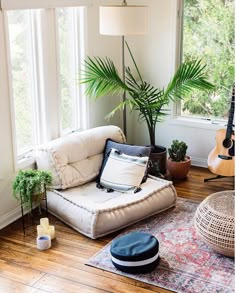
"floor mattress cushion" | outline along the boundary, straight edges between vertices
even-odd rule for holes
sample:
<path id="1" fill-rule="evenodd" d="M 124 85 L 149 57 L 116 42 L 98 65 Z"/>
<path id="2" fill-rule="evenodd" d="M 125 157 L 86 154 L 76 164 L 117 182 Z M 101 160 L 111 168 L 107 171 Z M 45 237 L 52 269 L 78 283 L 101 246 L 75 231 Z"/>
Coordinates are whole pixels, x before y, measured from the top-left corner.
<path id="1" fill-rule="evenodd" d="M 177 194 L 173 186 L 172 182 L 154 177 L 149 176 L 146 182 L 141 185 L 142 190 L 135 194 L 116 192 L 116 191 L 109 193 L 105 190 L 97 189 L 95 181 L 76 187 L 71 188 L 64 190 L 54 190 L 48 191 L 47 196 L 48 209 L 51 213 L 76 230 L 89 237 L 95 239 L 130 225 L 145 218 L 175 206 Z"/>

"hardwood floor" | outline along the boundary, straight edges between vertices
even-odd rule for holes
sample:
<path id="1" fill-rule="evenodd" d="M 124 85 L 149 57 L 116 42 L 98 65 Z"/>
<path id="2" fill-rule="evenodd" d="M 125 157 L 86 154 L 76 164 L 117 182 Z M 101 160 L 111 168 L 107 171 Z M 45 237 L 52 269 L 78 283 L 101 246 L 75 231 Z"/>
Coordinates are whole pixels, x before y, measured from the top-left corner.
<path id="1" fill-rule="evenodd" d="M 55 225 L 56 229 L 56 238 L 53 242 L 52 248 L 46 251 L 38 251 L 35 244 L 36 236 L 36 225 L 41 216 L 35 215 L 35 225 L 28 225 L 26 231 L 26 237 L 23 236 L 21 219 L 17 221 L 0 231 L 0 292 L 6 293 L 10 292 L 47 292 L 64 293 L 71 292 L 75 293 L 116 292 L 134 292 L 139 293 L 162 292 L 170 292 L 170 291 L 150 285 L 131 279 L 94 268 L 84 265 L 85 262 L 110 241 L 120 232 L 115 233 L 97 240 L 92 240 L 84 236 L 70 228 L 54 217 L 50 216 L 50 223 Z M 200 201 L 210 194 L 214 192 L 225 190 L 234 189 L 234 178 L 229 177 L 203 183 L 205 178 L 213 177 L 207 169 L 192 167 L 187 179 L 183 181 L 175 181 L 174 183 L 179 197 L 182 197 Z M 29 219 L 26 215 L 26 221 L 30 223 Z"/>

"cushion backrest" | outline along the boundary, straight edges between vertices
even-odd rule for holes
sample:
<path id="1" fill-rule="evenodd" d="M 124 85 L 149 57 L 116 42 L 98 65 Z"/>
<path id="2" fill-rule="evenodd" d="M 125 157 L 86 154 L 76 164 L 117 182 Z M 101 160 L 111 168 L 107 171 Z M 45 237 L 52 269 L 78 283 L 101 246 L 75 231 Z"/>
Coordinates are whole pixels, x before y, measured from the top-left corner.
<path id="1" fill-rule="evenodd" d="M 102 163 L 104 150 L 107 138 L 110 138 L 118 142 L 125 143 L 125 137 L 121 129 L 115 126 L 103 126 L 83 131 L 74 133 L 67 136 L 59 138 L 50 142 L 47 144 L 42 146 L 38 149 L 36 158 L 37 168 L 40 169 L 51 171 L 53 176 L 52 188 L 59 189 L 64 189 L 84 184 L 94 179 L 98 174 Z"/>

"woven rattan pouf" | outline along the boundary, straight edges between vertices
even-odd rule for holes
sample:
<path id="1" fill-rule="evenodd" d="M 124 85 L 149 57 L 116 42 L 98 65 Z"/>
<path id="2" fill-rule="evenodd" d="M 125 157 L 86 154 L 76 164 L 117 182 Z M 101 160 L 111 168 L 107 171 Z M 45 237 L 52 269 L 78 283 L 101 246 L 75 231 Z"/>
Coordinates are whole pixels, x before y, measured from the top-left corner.
<path id="1" fill-rule="evenodd" d="M 234 202 L 235 198 L 233 189 L 229 191 L 225 191 L 212 194 L 205 199 L 199 206 L 195 214 L 194 221 L 195 227 L 197 232 L 204 241 L 216 251 L 226 256 L 233 257 L 234 255 L 234 232 L 235 226 L 234 219 L 235 215 Z"/>

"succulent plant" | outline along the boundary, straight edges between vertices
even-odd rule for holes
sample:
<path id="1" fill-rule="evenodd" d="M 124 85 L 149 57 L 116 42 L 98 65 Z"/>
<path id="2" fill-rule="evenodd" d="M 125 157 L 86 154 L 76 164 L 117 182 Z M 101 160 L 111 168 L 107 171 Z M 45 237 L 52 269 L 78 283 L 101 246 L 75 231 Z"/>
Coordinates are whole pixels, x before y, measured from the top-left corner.
<path id="1" fill-rule="evenodd" d="M 170 148 L 168 148 L 169 157 L 170 157 L 172 161 L 178 162 L 185 161 L 186 153 L 188 147 L 186 143 L 182 141 L 174 140 L 173 140 Z"/>

